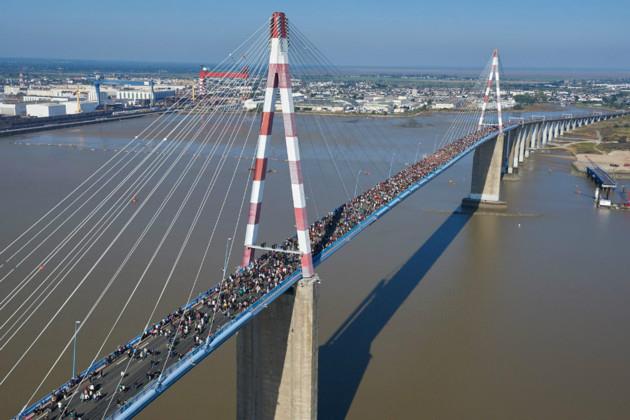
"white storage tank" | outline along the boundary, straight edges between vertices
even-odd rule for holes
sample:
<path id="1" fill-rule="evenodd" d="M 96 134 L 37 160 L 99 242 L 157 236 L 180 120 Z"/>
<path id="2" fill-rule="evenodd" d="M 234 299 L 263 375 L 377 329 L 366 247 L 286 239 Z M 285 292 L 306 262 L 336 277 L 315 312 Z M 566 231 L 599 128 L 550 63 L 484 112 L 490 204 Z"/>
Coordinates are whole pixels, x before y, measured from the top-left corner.
<path id="1" fill-rule="evenodd" d="M 65 104 L 38 103 L 36 104 L 26 104 L 26 112 L 28 116 L 41 117 L 50 117 L 64 115 L 66 114 L 66 108 Z"/>

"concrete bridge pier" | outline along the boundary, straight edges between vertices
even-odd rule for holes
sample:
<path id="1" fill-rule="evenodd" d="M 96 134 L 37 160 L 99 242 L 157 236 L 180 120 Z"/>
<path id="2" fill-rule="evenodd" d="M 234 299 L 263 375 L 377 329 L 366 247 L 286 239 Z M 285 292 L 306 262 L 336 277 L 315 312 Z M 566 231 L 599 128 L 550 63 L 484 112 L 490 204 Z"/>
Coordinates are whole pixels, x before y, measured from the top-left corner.
<path id="1" fill-rule="evenodd" d="M 536 124 L 536 130 L 535 135 L 532 142 L 532 150 L 536 150 L 540 148 L 542 131 L 543 123 L 538 123 L 540 124 Z"/>
<path id="2" fill-rule="evenodd" d="M 560 123 L 559 122 L 555 122 L 552 127 L 552 134 L 550 140 L 550 141 L 554 141 L 558 138 L 559 134 L 559 127 Z"/>
<path id="3" fill-rule="evenodd" d="M 462 207 L 467 209 L 488 208 L 500 208 L 505 207 L 506 203 L 500 200 L 501 171 L 503 156 L 504 134 L 500 134 L 494 139 L 488 141 L 476 148 L 474 153 L 471 186 L 471 194 L 462 201 Z"/>
<path id="4" fill-rule="evenodd" d="M 532 147 L 534 136 L 535 138 L 536 130 L 536 126 L 534 123 L 529 129 L 524 152 L 524 159 L 529 158 Z"/>
<path id="5" fill-rule="evenodd" d="M 508 135 L 508 140 L 504 150 L 504 174 L 513 174 L 513 154 L 517 140 L 518 134 L 518 130 L 512 130 Z"/>
<path id="6" fill-rule="evenodd" d="M 554 124 L 552 121 L 551 123 L 547 123 L 547 132 L 545 144 L 547 144 L 551 142 L 553 140 Z"/>
<path id="7" fill-rule="evenodd" d="M 547 145 L 549 137 L 550 129 L 550 124 L 548 123 L 544 123 L 544 126 L 542 134 L 542 147 L 544 147 Z"/>
<path id="8" fill-rule="evenodd" d="M 511 151 L 514 136 L 514 132 L 510 130 L 504 140 L 503 148 L 502 153 L 501 172 L 502 176 L 508 173 L 508 169 L 510 166 L 510 149 Z"/>
<path id="9" fill-rule="evenodd" d="M 520 144 L 522 141 L 523 133 L 525 129 L 521 126 L 520 128 L 510 131 L 508 135 L 509 140 L 506 149 L 506 168 L 503 180 L 512 180 L 518 178 L 518 164 L 519 166 L 518 157 L 520 148 Z"/>
<path id="10" fill-rule="evenodd" d="M 519 149 L 518 158 L 519 163 L 523 163 L 525 159 L 526 155 L 528 141 L 530 132 L 531 132 L 531 127 L 527 125 L 524 129 L 522 140 L 521 140 Z"/>
<path id="11" fill-rule="evenodd" d="M 539 148 L 539 140 L 541 129 L 541 125 L 539 124 L 535 124 L 534 131 L 530 147 L 531 148 L 530 153 L 530 155 L 537 149 Z"/>
<path id="12" fill-rule="evenodd" d="M 562 122 L 558 122 L 556 127 L 555 134 L 555 138 L 558 139 L 561 135 L 561 129 L 563 125 Z"/>
<path id="13" fill-rule="evenodd" d="M 510 168 L 512 172 L 507 171 L 512 174 L 517 174 L 519 166 L 519 154 L 525 130 L 525 127 L 519 128 L 516 136 L 516 140 L 513 145 L 512 149 L 511 154 L 512 163 Z"/>
<path id="14" fill-rule="evenodd" d="M 317 420 L 318 325 L 317 306 L 319 276 L 302 279 L 292 288 L 276 300 L 251 321 L 237 336 L 237 420 L 265 420 L 269 419 L 288 420 L 298 419 Z"/>

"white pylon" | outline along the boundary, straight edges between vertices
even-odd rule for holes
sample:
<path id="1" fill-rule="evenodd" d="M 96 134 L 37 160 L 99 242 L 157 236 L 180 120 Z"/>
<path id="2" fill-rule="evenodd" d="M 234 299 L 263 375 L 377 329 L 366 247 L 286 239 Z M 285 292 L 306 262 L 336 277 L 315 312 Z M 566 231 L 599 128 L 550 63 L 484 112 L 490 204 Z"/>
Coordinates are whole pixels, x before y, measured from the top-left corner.
<path id="1" fill-rule="evenodd" d="M 497 82 L 495 84 L 496 90 L 496 103 L 498 119 L 498 123 L 500 132 L 503 132 L 502 112 L 501 104 L 500 89 L 499 62 L 499 56 L 498 49 L 494 49 L 492 56 L 492 60 L 490 72 L 488 78 L 483 100 L 481 113 L 478 126 L 480 129 L 484 124 L 484 120 L 485 114 L 489 100 L 493 80 Z"/>

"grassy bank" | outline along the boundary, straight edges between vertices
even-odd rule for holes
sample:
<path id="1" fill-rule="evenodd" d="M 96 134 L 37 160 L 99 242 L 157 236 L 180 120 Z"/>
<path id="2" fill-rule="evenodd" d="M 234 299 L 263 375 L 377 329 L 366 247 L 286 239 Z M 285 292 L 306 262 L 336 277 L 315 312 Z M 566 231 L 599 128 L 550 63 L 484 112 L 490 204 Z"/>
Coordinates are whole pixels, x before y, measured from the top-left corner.
<path id="1" fill-rule="evenodd" d="M 630 150 L 630 115 L 622 118 L 604 121 L 587 126 L 579 128 L 571 132 L 570 136 L 574 138 L 581 138 L 588 142 L 592 142 L 592 147 L 601 153 L 606 153 L 618 150 Z M 588 149 L 587 143 L 583 143 L 578 145 Z M 577 153 L 591 153 L 586 151 Z"/>

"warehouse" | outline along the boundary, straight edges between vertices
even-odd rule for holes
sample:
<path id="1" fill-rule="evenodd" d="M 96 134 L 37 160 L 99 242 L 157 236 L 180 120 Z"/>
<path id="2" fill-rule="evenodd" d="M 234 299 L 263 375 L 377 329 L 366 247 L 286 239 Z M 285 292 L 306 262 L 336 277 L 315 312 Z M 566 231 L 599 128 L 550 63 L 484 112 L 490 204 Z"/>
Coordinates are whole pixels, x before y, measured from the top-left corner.
<path id="1" fill-rule="evenodd" d="M 28 116 L 39 117 L 50 117 L 64 115 L 66 114 L 66 107 L 64 104 L 42 103 L 38 103 L 34 104 L 26 104 L 26 113 Z"/>
<path id="2" fill-rule="evenodd" d="M 26 105 L 23 103 L 0 103 L 0 115 L 13 116 L 22 116 L 26 115 Z"/>

